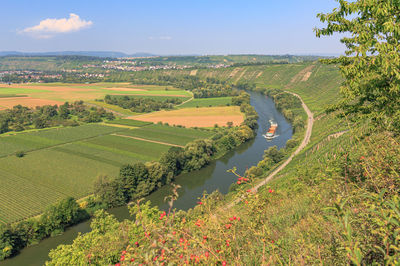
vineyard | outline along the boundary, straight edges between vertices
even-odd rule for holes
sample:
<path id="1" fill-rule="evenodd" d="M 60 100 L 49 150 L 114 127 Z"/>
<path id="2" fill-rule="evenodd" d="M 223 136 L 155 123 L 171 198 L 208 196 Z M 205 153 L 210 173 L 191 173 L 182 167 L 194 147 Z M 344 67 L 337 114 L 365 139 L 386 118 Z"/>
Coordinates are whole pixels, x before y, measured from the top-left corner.
<path id="1" fill-rule="evenodd" d="M 181 128 L 158 125 L 152 125 L 147 122 L 143 122 L 132 120 L 116 120 L 117 126 L 111 125 L 89 124 L 76 127 L 58 128 L 22 133 L 0 137 L 0 193 L 1 197 L 0 206 L 0 223 L 9 223 L 40 214 L 48 205 L 68 196 L 79 198 L 91 194 L 94 180 L 100 175 L 116 176 L 121 166 L 128 163 L 155 161 L 172 146 L 176 145 L 183 146 L 190 141 L 200 138 L 206 138 L 212 135 L 212 131 Z M 133 128 L 119 127 L 117 124 L 143 127 Z M 18 151 L 22 151 L 26 154 L 22 157 L 14 156 Z"/>

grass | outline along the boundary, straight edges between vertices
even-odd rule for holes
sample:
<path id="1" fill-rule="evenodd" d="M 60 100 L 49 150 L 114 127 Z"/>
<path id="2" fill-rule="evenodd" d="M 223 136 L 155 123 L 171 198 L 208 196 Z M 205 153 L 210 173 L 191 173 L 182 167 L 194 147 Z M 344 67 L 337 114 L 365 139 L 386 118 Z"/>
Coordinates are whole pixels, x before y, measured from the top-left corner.
<path id="1" fill-rule="evenodd" d="M 166 126 L 158 125 L 150 125 L 152 126 L 147 126 L 136 129 L 126 131 L 122 134 L 124 135 L 142 138 L 151 140 L 164 142 L 170 144 L 181 145 L 183 146 L 192 141 L 196 139 L 202 139 L 211 137 L 214 133 L 207 131 L 203 131 L 191 129 L 175 127 Z"/>
<path id="2" fill-rule="evenodd" d="M 178 107 L 180 108 L 184 108 L 201 107 L 206 107 L 225 106 L 230 105 L 232 100 L 232 97 L 220 97 L 216 98 L 206 98 L 194 99 Z"/>

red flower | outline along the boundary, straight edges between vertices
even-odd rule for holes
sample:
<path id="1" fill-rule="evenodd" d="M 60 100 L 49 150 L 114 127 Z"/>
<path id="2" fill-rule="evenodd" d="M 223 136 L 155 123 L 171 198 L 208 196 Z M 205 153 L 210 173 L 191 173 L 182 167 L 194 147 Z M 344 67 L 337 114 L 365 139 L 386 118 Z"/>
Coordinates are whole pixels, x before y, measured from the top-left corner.
<path id="1" fill-rule="evenodd" d="M 160 220 L 164 218 L 166 216 L 166 212 L 164 210 L 164 212 L 160 214 L 160 219 L 159 217 Z"/>
<path id="2" fill-rule="evenodd" d="M 360 159 L 363 160 L 366 158 L 363 156 L 361 156 Z"/>
<path id="3" fill-rule="evenodd" d="M 226 261 L 223 261 L 222 264 L 222 266 L 226 266 L 227 265 Z"/>
<path id="4" fill-rule="evenodd" d="M 115 266 L 122 266 L 120 265 L 122 264 L 119 263 L 115 264 Z"/>
<path id="5" fill-rule="evenodd" d="M 125 256 L 123 254 L 120 259 L 120 261 L 124 261 L 125 260 Z"/>
<path id="6" fill-rule="evenodd" d="M 132 257 L 130 261 L 133 262 L 136 260 L 133 258 Z"/>
<path id="7" fill-rule="evenodd" d="M 209 256 L 209 252 L 207 250 L 205 253 L 205 257 L 208 258 Z"/>
<path id="8" fill-rule="evenodd" d="M 196 203 L 200 204 L 198 205 L 202 205 L 204 203 L 200 201 Z"/>
<path id="9" fill-rule="evenodd" d="M 237 181 L 237 184 L 240 185 L 241 183 L 241 181 Z"/>
<path id="10" fill-rule="evenodd" d="M 207 238 L 207 236 L 203 236 L 203 239 L 206 240 Z"/>
<path id="11" fill-rule="evenodd" d="M 251 189 L 248 189 L 247 192 L 250 193 L 251 191 Z"/>
<path id="12" fill-rule="evenodd" d="M 182 259 L 183 258 L 183 254 L 182 254 L 178 257 Z"/>
<path id="13" fill-rule="evenodd" d="M 123 252 L 122 250 L 122 255 L 125 255 L 126 254 L 126 250 L 124 250 Z"/>
<path id="14" fill-rule="evenodd" d="M 226 245 L 228 248 L 230 244 L 229 241 L 230 240 L 226 240 Z"/>
<path id="15" fill-rule="evenodd" d="M 275 191 L 273 189 L 268 189 L 270 190 L 267 192 L 272 193 Z"/>
<path id="16" fill-rule="evenodd" d="M 271 243 L 274 244 L 276 242 L 273 240 L 271 240 Z"/>
<path id="17" fill-rule="evenodd" d="M 139 243 L 140 242 L 136 241 L 135 244 L 138 248 L 139 247 Z"/>

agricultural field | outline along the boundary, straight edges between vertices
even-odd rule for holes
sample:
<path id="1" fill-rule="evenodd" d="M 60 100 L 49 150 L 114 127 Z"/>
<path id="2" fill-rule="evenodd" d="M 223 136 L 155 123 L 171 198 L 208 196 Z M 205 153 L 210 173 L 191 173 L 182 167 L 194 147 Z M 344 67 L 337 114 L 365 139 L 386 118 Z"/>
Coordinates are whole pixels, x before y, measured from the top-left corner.
<path id="1" fill-rule="evenodd" d="M 91 194 L 94 180 L 100 175 L 116 176 L 122 164 L 160 160 L 160 156 L 172 146 L 183 146 L 194 139 L 211 137 L 212 132 L 204 130 L 198 130 L 150 124 L 146 122 L 122 119 L 114 122 L 127 125 L 131 124 L 142 127 L 132 128 L 125 128 L 112 125 L 90 124 L 76 127 L 58 128 L 0 136 L 0 223 L 8 223 L 39 214 L 50 204 L 68 196 L 79 198 Z M 20 158 L 14 155 L 19 151 L 24 151 L 26 155 Z"/>
<path id="2" fill-rule="evenodd" d="M 183 90 L 179 90 L 170 86 L 140 85 L 132 85 L 128 83 L 105 83 L 81 84 L 45 83 L 47 84 L 37 83 L 32 83 L 28 84 L 22 84 L 0 85 L 0 108 L 10 108 L 18 104 L 25 106 L 33 107 L 51 104 L 62 104 L 67 101 L 72 102 L 77 100 L 92 101 L 96 99 L 103 99 L 105 95 L 126 95 L 142 97 L 181 97 L 184 99 L 192 97 L 191 93 Z"/>
<path id="3" fill-rule="evenodd" d="M 118 120 L 114 120 L 105 122 L 107 124 L 111 126 L 119 126 L 136 127 L 141 127 L 153 124 L 152 122 L 145 122 L 137 120 L 129 119 L 116 119 Z"/>
<path id="4" fill-rule="evenodd" d="M 213 133 L 209 131 L 205 131 L 199 130 L 182 128 L 178 127 L 173 127 L 162 125 L 151 125 L 128 131 L 123 132 L 124 135 L 129 136 L 163 142 L 178 145 L 183 146 L 192 141 L 196 139 L 203 138 L 207 138 L 211 137 Z"/>
<path id="5" fill-rule="evenodd" d="M 177 110 L 165 111 L 165 110 L 147 114 L 137 116 L 127 117 L 133 119 L 137 120 L 157 123 L 158 122 L 167 123 L 170 125 L 181 125 L 187 127 L 212 127 L 216 124 L 220 126 L 226 126 L 228 122 L 233 122 L 233 125 L 240 125 L 244 120 L 244 114 L 240 112 L 240 107 L 236 106 L 227 106 L 223 107 L 194 108 L 185 108 Z"/>
<path id="6" fill-rule="evenodd" d="M 179 108 L 184 108 L 203 107 L 208 107 L 225 106 L 230 105 L 232 101 L 232 97 L 219 97 L 215 98 L 197 98 L 190 101 L 179 106 Z"/>

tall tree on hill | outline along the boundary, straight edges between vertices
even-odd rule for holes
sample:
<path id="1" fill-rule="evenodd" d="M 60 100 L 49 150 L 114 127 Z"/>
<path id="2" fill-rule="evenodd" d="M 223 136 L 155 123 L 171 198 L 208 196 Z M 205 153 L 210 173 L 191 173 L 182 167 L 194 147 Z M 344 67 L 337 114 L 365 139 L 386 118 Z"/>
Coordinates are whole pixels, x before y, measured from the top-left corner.
<path id="1" fill-rule="evenodd" d="M 390 130 L 400 131 L 400 4 L 400 0 L 364 0 L 350 1 L 338 0 L 340 6 L 328 14 L 318 14 L 318 18 L 328 25 L 324 28 L 315 30 L 317 37 L 333 35 L 335 33 L 345 33 L 345 37 L 340 40 L 347 46 L 346 55 L 335 59 L 325 60 L 329 63 L 340 64 L 340 69 L 345 80 L 341 88 L 344 99 L 336 108 L 340 108 L 347 114 L 357 114 L 361 116 L 370 118 L 378 125 Z"/>

